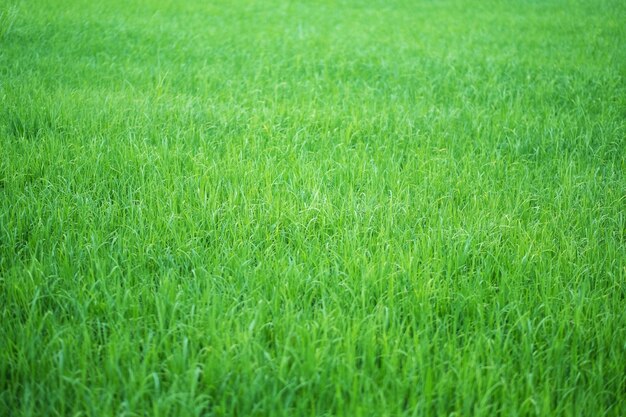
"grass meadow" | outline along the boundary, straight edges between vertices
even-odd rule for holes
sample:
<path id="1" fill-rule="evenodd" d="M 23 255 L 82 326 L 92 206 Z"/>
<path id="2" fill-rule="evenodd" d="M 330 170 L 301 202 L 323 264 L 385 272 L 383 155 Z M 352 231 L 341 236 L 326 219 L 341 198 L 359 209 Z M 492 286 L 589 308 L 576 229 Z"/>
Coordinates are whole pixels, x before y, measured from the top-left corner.
<path id="1" fill-rule="evenodd" d="M 621 0 L 414 0 L 262 1 L 85 0 L 0 0 L 0 416 L 626 416 L 626 3 Z"/>

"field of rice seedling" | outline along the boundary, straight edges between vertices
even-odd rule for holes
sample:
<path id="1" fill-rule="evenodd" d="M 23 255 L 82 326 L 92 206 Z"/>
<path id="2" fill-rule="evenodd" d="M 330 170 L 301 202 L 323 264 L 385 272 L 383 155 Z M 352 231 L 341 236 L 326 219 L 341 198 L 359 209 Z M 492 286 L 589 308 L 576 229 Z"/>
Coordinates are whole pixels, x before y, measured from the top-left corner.
<path id="1" fill-rule="evenodd" d="M 456 416 L 626 416 L 626 3 L 622 0 L 309 0 L 187 0 L 0 0 L 0 416 Z"/>

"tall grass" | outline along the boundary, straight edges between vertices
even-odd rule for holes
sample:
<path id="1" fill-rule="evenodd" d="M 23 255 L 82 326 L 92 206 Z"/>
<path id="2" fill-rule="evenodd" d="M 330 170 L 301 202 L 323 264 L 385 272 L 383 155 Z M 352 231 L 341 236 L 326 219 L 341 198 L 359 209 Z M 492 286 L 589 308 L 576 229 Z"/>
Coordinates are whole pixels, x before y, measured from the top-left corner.
<path id="1" fill-rule="evenodd" d="M 626 8 L 622 1 L 342 1 L 338 2 L 162 1 L 33 1 L 0 5 L 0 415 L 249 416 L 462 416 L 618 416 L 626 414 L 626 82 Z"/>

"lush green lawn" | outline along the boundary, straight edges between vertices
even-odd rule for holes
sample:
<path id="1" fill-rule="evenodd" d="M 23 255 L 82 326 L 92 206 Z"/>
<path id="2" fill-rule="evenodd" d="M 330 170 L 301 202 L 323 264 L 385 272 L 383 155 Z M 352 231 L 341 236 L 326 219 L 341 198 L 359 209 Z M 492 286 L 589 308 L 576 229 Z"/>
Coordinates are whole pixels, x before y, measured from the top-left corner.
<path id="1" fill-rule="evenodd" d="M 588 1 L 184 1 L 0 0 L 0 416 L 129 416 L 531 416 L 626 415 L 626 1 Z"/>

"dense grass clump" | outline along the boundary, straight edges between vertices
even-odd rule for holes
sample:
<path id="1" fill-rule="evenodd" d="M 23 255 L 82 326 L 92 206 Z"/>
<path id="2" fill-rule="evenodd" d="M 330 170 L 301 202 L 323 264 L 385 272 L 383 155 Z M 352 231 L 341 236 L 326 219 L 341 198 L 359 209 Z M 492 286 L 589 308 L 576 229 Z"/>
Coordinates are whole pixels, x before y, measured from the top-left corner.
<path id="1" fill-rule="evenodd" d="M 0 0 L 0 416 L 496 416 L 626 416 L 626 3 L 620 0 L 472 1 L 173 1 Z"/>

